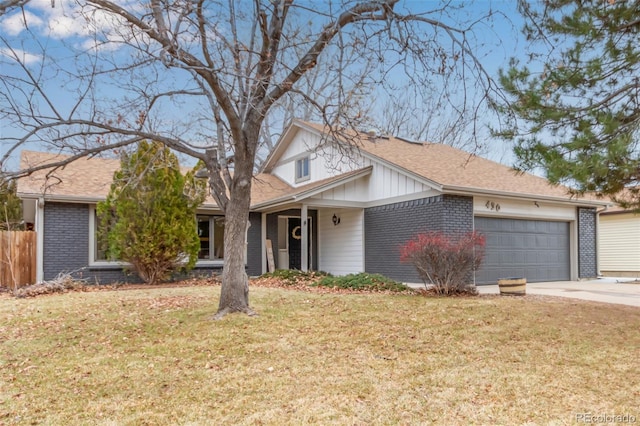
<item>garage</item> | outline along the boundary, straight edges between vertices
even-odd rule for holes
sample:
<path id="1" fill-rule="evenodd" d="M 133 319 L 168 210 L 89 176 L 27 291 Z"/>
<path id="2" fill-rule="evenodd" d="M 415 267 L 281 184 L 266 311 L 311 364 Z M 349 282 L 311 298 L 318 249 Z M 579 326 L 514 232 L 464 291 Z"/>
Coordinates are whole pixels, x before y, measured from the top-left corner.
<path id="1" fill-rule="evenodd" d="M 570 241 L 569 222 L 480 217 L 475 216 L 474 220 L 475 230 L 486 237 L 486 252 L 484 261 L 480 269 L 476 274 L 476 284 L 495 284 L 499 278 L 512 277 L 524 277 L 529 282 L 537 282 L 570 280 Z"/>

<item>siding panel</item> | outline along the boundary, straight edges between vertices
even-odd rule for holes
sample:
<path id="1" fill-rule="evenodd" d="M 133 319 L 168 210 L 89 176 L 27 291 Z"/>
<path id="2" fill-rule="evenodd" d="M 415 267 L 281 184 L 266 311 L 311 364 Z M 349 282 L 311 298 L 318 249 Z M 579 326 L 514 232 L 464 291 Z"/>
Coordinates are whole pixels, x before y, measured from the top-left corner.
<path id="1" fill-rule="evenodd" d="M 323 209 L 318 212 L 319 230 L 319 269 L 337 275 L 362 272 L 364 268 L 363 235 L 363 211 L 359 209 Z M 340 218 L 340 223 L 336 226 L 332 223 L 333 213 Z"/>
<path id="2" fill-rule="evenodd" d="M 640 272 L 640 215 L 626 214 L 618 214 L 614 215 L 601 215 L 599 226 L 599 241 L 600 271 L 616 271 Z"/>

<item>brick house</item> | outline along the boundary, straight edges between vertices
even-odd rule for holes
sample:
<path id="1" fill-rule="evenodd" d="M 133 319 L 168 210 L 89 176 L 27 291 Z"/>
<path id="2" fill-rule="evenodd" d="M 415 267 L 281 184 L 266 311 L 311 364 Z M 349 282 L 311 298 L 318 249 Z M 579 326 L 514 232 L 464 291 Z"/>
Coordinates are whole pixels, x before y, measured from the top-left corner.
<path id="1" fill-rule="evenodd" d="M 511 276 L 526 277 L 529 282 L 594 278 L 597 274 L 597 212 L 607 202 L 568 196 L 566 188 L 549 184 L 545 179 L 528 174 L 517 174 L 508 167 L 442 144 L 422 143 L 370 134 L 329 134 L 323 126 L 295 120 L 283 135 L 254 180 L 246 256 L 248 274 L 255 275 L 268 271 L 267 242 L 272 244 L 274 265 L 280 269 L 322 270 L 338 275 L 360 272 L 380 273 L 404 282 L 420 282 L 412 266 L 400 263 L 398 247 L 418 232 L 432 230 L 455 234 L 476 230 L 487 237 L 486 259 L 474 278 L 477 284 L 495 283 L 498 278 Z M 25 202 L 25 219 L 34 223 L 38 233 L 39 279 L 50 279 L 61 271 L 81 270 L 84 277 L 100 282 L 123 281 L 122 265 L 102 259 L 95 241 L 95 204 L 107 196 L 113 172 L 119 165 L 119 161 L 93 158 L 77 160 L 48 177 L 42 172 L 20 180 L 17 193 Z M 202 206 L 196 218 L 201 239 L 201 250 L 196 272 L 208 273 L 222 267 L 223 256 L 221 241 L 225 218 L 210 198 Z M 23 168 L 48 161 L 53 155 L 26 151 L 22 155 Z"/>

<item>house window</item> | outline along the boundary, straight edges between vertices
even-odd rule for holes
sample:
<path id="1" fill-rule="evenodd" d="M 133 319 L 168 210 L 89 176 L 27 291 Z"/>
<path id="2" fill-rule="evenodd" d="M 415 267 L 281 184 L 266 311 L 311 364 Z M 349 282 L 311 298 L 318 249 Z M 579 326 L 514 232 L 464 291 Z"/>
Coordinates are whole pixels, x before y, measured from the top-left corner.
<path id="1" fill-rule="evenodd" d="M 225 227 L 224 222 L 224 216 L 211 216 L 197 215 L 198 234 L 200 241 L 200 250 L 198 255 L 198 259 L 203 260 L 220 260 L 224 258 L 224 231 Z"/>
<path id="2" fill-rule="evenodd" d="M 200 249 L 198 255 L 198 261 L 210 261 L 223 260 L 224 256 L 224 231 L 225 227 L 224 216 L 216 215 L 197 215 L 197 228 L 200 241 Z M 90 206 L 90 223 L 89 260 L 91 265 L 123 265 L 125 263 L 108 258 L 105 251 L 106 247 L 103 241 L 99 241 L 100 237 L 98 230 L 99 223 L 95 206 Z"/>
<path id="3" fill-rule="evenodd" d="M 308 180 L 310 176 L 309 173 L 309 156 L 296 160 L 296 182 L 301 181 Z"/>
<path id="4" fill-rule="evenodd" d="M 89 228 L 90 232 L 89 237 L 89 265 L 124 265 L 125 263 L 112 258 L 108 257 L 106 252 L 107 248 L 106 235 L 102 235 L 98 232 L 99 226 L 99 220 L 97 216 L 96 205 L 90 205 Z"/>

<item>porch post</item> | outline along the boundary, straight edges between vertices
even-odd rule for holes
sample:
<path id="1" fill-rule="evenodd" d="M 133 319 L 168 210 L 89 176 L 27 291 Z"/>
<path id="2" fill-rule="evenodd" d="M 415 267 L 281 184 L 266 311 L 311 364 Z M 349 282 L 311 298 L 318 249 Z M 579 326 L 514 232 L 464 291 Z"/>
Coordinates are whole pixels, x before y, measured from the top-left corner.
<path id="1" fill-rule="evenodd" d="M 43 197 L 39 197 L 36 202 L 36 215 L 35 219 L 36 239 L 36 283 L 40 283 L 44 281 L 44 208 L 45 202 Z"/>
<path id="2" fill-rule="evenodd" d="M 308 271 L 308 222 L 308 210 L 306 204 L 302 204 L 301 211 L 301 270 L 305 272 Z"/>
<path id="3" fill-rule="evenodd" d="M 262 275 L 267 272 L 267 264 L 266 247 L 267 231 L 266 227 L 267 223 L 267 217 L 266 213 L 261 213 L 261 271 Z"/>

